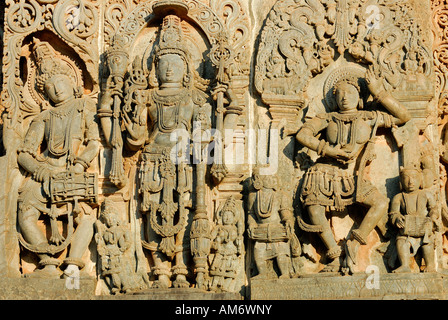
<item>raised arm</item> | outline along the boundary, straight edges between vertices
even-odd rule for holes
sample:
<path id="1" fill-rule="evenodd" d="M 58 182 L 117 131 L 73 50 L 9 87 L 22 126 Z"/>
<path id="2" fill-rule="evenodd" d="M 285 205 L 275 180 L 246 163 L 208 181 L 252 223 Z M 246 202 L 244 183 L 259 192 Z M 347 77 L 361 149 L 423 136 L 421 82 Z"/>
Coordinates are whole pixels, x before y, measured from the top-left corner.
<path id="1" fill-rule="evenodd" d="M 396 99 L 384 88 L 383 79 L 376 76 L 376 75 L 372 68 L 369 68 L 366 73 L 366 80 L 370 91 L 377 101 L 383 105 L 390 113 L 393 117 L 392 123 L 396 125 L 400 125 L 404 124 L 410 120 L 411 116 L 409 112 L 403 104 L 402 104 Z"/>

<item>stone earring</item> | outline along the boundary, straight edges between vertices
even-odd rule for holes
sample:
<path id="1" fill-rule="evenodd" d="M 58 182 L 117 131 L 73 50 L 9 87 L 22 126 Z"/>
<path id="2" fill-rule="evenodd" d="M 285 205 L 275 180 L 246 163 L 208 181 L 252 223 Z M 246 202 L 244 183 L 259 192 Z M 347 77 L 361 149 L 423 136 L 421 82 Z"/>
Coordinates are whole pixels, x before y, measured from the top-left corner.
<path id="1" fill-rule="evenodd" d="M 83 88 L 80 86 L 76 87 L 74 89 L 74 96 L 77 98 L 81 98 L 83 94 Z"/>
<path id="2" fill-rule="evenodd" d="M 359 98 L 358 109 L 360 109 L 360 110 L 364 108 L 364 102 L 362 98 L 361 97 Z"/>
<path id="3" fill-rule="evenodd" d="M 188 87 L 191 78 L 189 74 L 186 74 L 183 79 L 183 81 L 184 87 Z"/>

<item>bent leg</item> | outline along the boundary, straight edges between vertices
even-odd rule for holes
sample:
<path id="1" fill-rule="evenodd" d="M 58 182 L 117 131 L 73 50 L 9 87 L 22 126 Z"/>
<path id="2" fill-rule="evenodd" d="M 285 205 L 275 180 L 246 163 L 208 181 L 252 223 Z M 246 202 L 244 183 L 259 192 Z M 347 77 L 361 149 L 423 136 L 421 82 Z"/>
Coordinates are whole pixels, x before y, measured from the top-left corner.
<path id="1" fill-rule="evenodd" d="M 326 272 L 334 272 L 339 271 L 340 262 L 339 261 L 339 257 L 341 253 L 341 250 L 339 246 L 336 242 L 328 220 L 327 219 L 325 213 L 325 207 L 318 205 L 312 205 L 307 207 L 307 208 L 311 222 L 315 225 L 320 225 L 322 228 L 322 232 L 319 233 L 319 235 L 327 249 L 327 257 L 332 261 L 321 271 Z"/>
<path id="2" fill-rule="evenodd" d="M 366 244 L 368 236 L 371 232 L 381 221 L 388 214 L 389 200 L 386 196 L 382 194 L 375 188 L 364 200 L 359 202 L 363 205 L 369 208 L 365 216 L 360 225 L 357 229 L 352 230 L 353 237 L 361 244 Z"/>
<path id="3" fill-rule="evenodd" d="M 24 210 L 19 210 L 18 217 L 18 221 L 21 233 L 26 241 L 33 245 L 47 245 L 48 241 L 45 235 L 42 230 L 38 226 L 38 220 L 41 213 L 36 208 L 31 206 L 27 206 Z"/>

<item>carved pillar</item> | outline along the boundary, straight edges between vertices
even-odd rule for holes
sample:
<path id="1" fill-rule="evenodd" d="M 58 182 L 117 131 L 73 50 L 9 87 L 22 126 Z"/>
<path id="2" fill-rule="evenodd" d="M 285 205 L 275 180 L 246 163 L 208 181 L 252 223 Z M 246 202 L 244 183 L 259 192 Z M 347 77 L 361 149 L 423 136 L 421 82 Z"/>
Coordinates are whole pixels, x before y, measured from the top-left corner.
<path id="1" fill-rule="evenodd" d="M 443 0 L 431 0 L 432 18 L 433 43 L 434 65 L 436 78 L 435 85 L 435 90 L 437 105 L 438 117 L 437 121 L 438 125 L 439 143 L 438 154 L 440 160 L 439 164 L 439 171 L 438 178 L 440 185 L 440 200 L 442 219 L 445 226 L 442 231 L 444 240 L 446 243 L 446 226 L 448 222 L 447 195 L 448 186 L 447 183 L 447 172 L 446 168 L 448 156 L 447 149 L 447 139 L 448 135 L 447 126 L 447 120 L 448 90 L 447 86 L 448 62 L 446 58 L 448 51 L 448 40 L 446 36 L 447 26 L 445 21 L 447 16 L 448 3 Z M 442 245 L 440 245 L 437 255 L 439 266 L 445 269 L 447 268 L 446 247 L 445 243 L 442 250 Z"/>

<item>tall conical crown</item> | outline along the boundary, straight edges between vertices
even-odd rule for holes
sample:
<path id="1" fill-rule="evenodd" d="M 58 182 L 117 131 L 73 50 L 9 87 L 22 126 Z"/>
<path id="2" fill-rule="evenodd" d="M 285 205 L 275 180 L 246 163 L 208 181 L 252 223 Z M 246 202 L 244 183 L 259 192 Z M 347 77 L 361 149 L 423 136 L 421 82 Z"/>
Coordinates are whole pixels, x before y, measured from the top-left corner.
<path id="1" fill-rule="evenodd" d="M 72 80 L 74 85 L 77 85 L 77 76 L 73 68 L 70 67 L 69 63 L 58 54 L 55 51 L 48 42 L 41 41 L 35 37 L 33 40 L 33 54 L 37 67 L 36 86 L 38 90 L 42 93 L 44 93 L 44 86 L 46 81 L 55 75 L 59 75 L 59 74 L 68 76 Z"/>
<path id="2" fill-rule="evenodd" d="M 181 56 L 184 60 L 189 61 L 189 53 L 184 39 L 184 35 L 181 24 L 181 19 L 174 15 L 167 15 L 163 20 L 163 24 L 162 24 L 159 42 L 155 49 L 155 57 L 157 61 L 162 55 L 169 54 L 177 54 Z"/>

